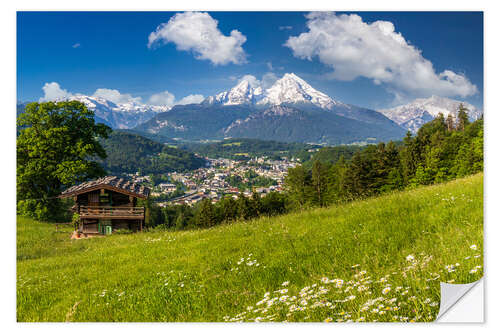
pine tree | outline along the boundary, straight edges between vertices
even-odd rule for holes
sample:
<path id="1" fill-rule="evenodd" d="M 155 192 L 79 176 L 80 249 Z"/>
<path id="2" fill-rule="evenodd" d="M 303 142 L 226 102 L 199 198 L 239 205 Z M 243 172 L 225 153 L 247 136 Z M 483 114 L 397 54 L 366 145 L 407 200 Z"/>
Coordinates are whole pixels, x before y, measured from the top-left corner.
<path id="1" fill-rule="evenodd" d="M 216 224 L 216 220 L 215 211 L 210 199 L 203 199 L 200 206 L 199 210 L 196 216 L 196 223 L 198 227 L 210 227 L 215 225 Z"/>
<path id="2" fill-rule="evenodd" d="M 288 174 L 285 179 L 285 185 L 287 189 L 292 205 L 299 209 L 303 208 L 306 204 L 309 198 L 310 187 L 308 173 L 304 166 L 298 166 L 288 170 Z"/>
<path id="3" fill-rule="evenodd" d="M 315 160 L 313 164 L 312 171 L 312 175 L 311 179 L 314 192 L 314 203 L 322 207 L 326 205 L 327 179 L 327 170 L 319 160 Z"/>
<path id="4" fill-rule="evenodd" d="M 466 126 L 469 124 L 468 115 L 467 113 L 468 109 L 464 107 L 465 106 L 461 103 L 459 106 L 458 115 L 458 119 L 457 130 L 464 131 Z"/>
<path id="5" fill-rule="evenodd" d="M 449 113 L 446 120 L 447 130 L 451 132 L 452 131 L 455 129 L 454 122 L 453 114 Z"/>

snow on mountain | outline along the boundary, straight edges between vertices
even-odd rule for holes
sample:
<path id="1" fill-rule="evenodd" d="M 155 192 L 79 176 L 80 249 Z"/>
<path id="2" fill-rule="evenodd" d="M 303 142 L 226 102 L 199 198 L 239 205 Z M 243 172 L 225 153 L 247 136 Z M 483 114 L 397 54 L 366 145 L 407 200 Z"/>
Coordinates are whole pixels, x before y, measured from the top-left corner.
<path id="1" fill-rule="evenodd" d="M 477 109 L 476 107 L 468 103 L 442 97 L 434 96 L 428 98 L 419 98 L 408 104 L 388 109 L 383 109 L 378 111 L 401 126 L 409 130 L 415 134 L 423 124 L 435 118 L 441 113 L 443 114 L 445 118 L 451 113 L 454 118 L 456 118 L 458 114 L 458 108 L 461 102 L 468 111 L 468 115 L 471 120 L 476 120 L 481 116 L 482 111 Z"/>
<path id="2" fill-rule="evenodd" d="M 204 103 L 215 104 L 230 105 L 249 104 L 261 106 L 269 106 L 287 104 L 311 104 L 321 108 L 330 110 L 335 106 L 342 106 L 347 107 L 347 105 L 334 100 L 327 95 L 315 89 L 302 79 L 293 73 L 287 73 L 270 87 L 264 90 L 262 87 L 252 87 L 249 81 L 243 80 L 234 87 L 229 90 L 207 98 Z"/>
<path id="3" fill-rule="evenodd" d="M 262 88 L 260 87 L 253 88 L 248 80 L 243 80 L 228 91 L 222 92 L 214 96 L 210 96 L 205 100 L 210 104 L 236 105 L 247 104 L 255 104 L 255 100 L 262 94 Z"/>
<path id="4" fill-rule="evenodd" d="M 94 111 L 98 121 L 105 123 L 113 128 L 123 129 L 132 128 L 152 118 L 158 113 L 168 111 L 171 107 L 149 105 L 137 102 L 129 102 L 117 104 L 100 97 L 89 96 L 78 94 L 70 97 L 69 100 L 76 100 L 81 102 L 87 106 L 87 108 Z"/>
<path id="5" fill-rule="evenodd" d="M 327 95 L 315 89 L 302 79 L 293 73 L 288 73 L 278 80 L 269 88 L 265 90 L 263 98 L 256 103 L 260 105 L 272 105 L 291 104 L 310 103 L 324 109 L 331 109 L 336 105 L 343 105 L 343 103 L 334 100 Z"/>

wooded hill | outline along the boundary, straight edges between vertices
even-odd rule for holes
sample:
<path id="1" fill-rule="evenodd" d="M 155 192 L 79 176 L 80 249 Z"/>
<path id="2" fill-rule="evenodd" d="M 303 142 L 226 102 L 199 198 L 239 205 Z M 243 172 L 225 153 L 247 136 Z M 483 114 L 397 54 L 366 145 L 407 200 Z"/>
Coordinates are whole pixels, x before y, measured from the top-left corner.
<path id="1" fill-rule="evenodd" d="M 205 160 L 196 156 L 192 153 L 187 151 L 162 144 L 135 134 L 119 131 L 113 131 L 108 139 L 101 139 L 101 143 L 105 149 L 108 157 L 101 163 L 110 174 L 125 173 L 134 173 L 138 171 L 142 174 L 162 174 L 168 172 L 177 171 L 179 172 L 196 169 L 205 165 Z"/>

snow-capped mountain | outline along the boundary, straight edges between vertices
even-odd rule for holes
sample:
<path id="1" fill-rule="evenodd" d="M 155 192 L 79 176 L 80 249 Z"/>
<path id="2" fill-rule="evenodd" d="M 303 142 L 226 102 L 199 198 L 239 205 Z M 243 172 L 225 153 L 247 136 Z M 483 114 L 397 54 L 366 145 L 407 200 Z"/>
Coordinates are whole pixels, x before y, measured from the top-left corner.
<path id="1" fill-rule="evenodd" d="M 481 116 L 482 111 L 477 109 L 476 107 L 468 103 L 442 97 L 433 96 L 429 98 L 419 98 L 408 104 L 399 106 L 389 109 L 377 110 L 381 113 L 401 126 L 414 133 L 416 133 L 423 124 L 435 118 L 441 113 L 443 114 L 445 118 L 451 113 L 455 119 L 457 118 L 459 105 L 462 103 L 468 110 L 468 115 L 471 120 L 476 120 Z"/>
<path id="2" fill-rule="evenodd" d="M 262 88 L 260 87 L 253 88 L 248 80 L 243 80 L 234 87 L 228 91 L 222 92 L 214 96 L 210 96 L 205 99 L 205 103 L 212 104 L 232 105 L 251 104 L 255 104 L 257 100 L 262 94 Z"/>
<path id="3" fill-rule="evenodd" d="M 334 100 L 327 95 L 315 89 L 302 79 L 293 73 L 287 73 L 280 79 L 275 82 L 270 88 L 266 89 L 263 95 L 263 98 L 256 103 L 259 105 L 273 105 L 310 103 L 321 108 L 330 110 L 335 106 L 344 106 L 345 104 Z"/>
<path id="4" fill-rule="evenodd" d="M 249 81 L 243 80 L 234 87 L 229 90 L 207 98 L 203 101 L 208 104 L 236 105 L 247 104 L 266 107 L 269 106 L 295 104 L 310 104 L 320 108 L 330 110 L 337 106 L 347 107 L 347 105 L 333 99 L 327 95 L 315 89 L 302 79 L 293 73 L 286 73 L 282 78 L 277 80 L 271 87 L 264 89 L 260 86 L 256 87 L 252 87 Z"/>
<path id="5" fill-rule="evenodd" d="M 117 104 L 100 97 L 89 96 L 78 94 L 70 97 L 69 100 L 76 100 L 85 104 L 87 108 L 94 111 L 98 122 L 102 122 L 113 128 L 123 129 L 132 128 L 152 118 L 159 113 L 167 111 L 171 108 L 164 106 L 159 106 L 149 105 L 137 102 L 129 102 Z"/>
<path id="6" fill-rule="evenodd" d="M 243 80 L 229 90 L 206 98 L 201 104 L 176 105 L 168 112 L 161 113 L 150 120 L 136 127 L 136 131 L 187 140 L 196 140 L 219 139 L 227 137 L 242 137 L 294 142 L 313 142 L 335 144 L 358 142 L 372 142 L 399 139 L 404 136 L 405 130 L 393 121 L 377 111 L 342 103 L 315 89 L 305 81 L 293 73 L 287 73 L 266 89 L 247 80 Z"/>

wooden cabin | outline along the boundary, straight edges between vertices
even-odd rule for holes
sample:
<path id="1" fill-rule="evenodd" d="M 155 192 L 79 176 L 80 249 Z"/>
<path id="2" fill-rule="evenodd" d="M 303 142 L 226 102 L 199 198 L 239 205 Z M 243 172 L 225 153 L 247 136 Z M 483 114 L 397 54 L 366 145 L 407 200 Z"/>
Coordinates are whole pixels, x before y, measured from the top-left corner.
<path id="1" fill-rule="evenodd" d="M 147 199 L 150 192 L 149 188 L 115 176 L 108 176 L 98 179 L 82 183 L 69 188 L 60 194 L 59 198 L 67 198 L 72 197 L 75 202 L 74 210 L 79 214 L 80 218 L 78 225 L 78 231 L 85 234 L 109 234 L 120 229 L 125 229 L 135 231 L 142 231 L 146 213 L 144 207 L 137 207 L 137 199 Z"/>

